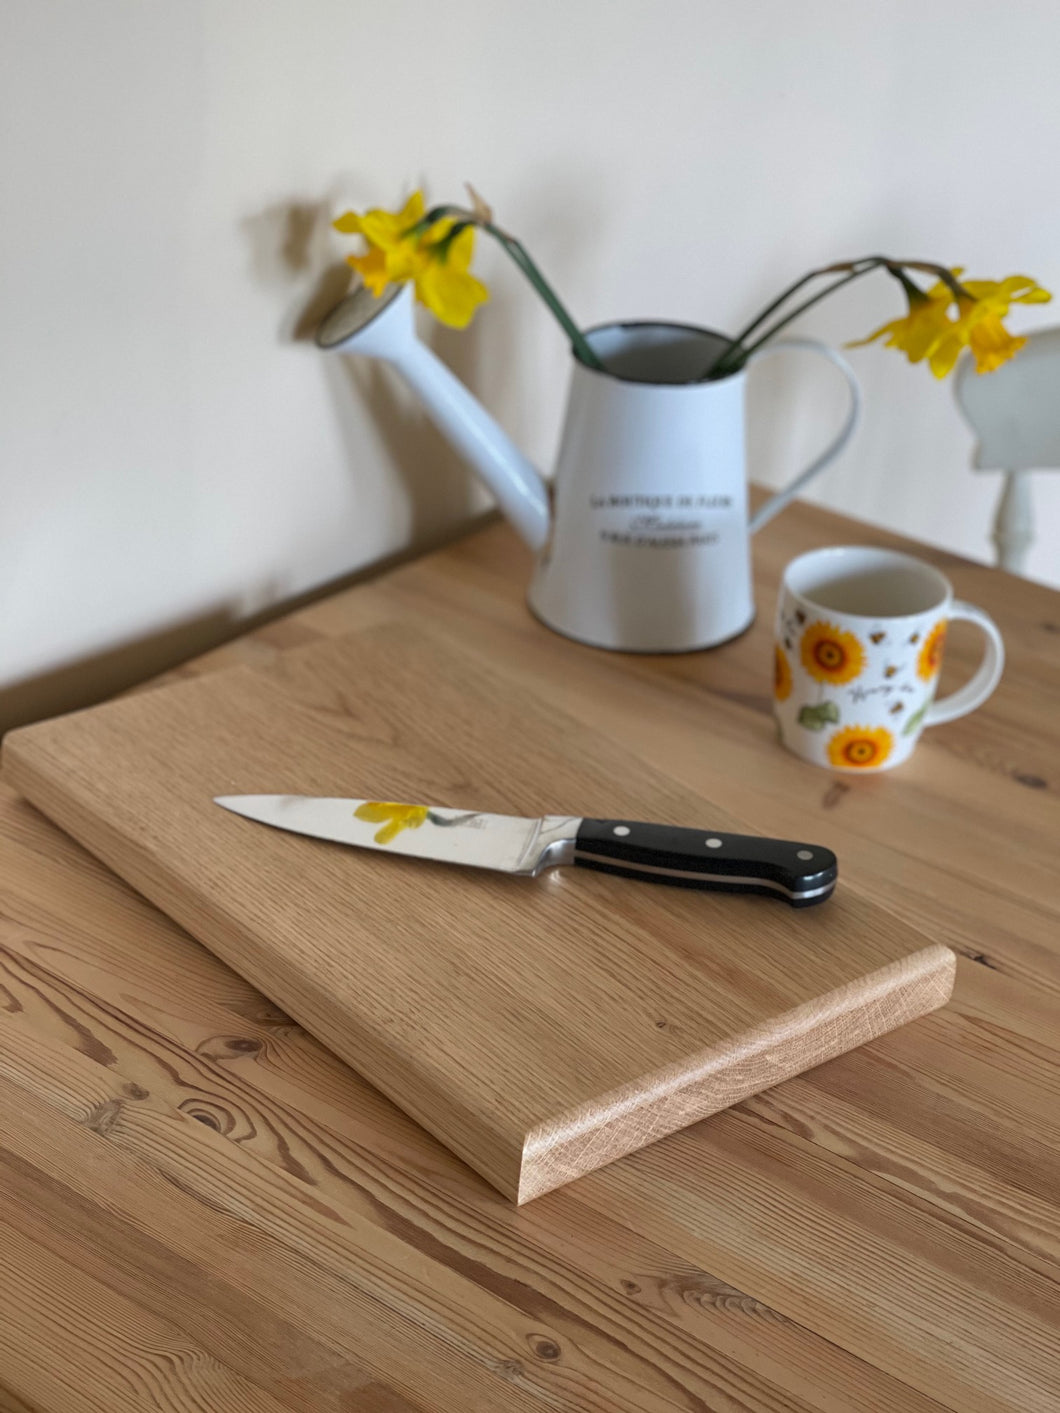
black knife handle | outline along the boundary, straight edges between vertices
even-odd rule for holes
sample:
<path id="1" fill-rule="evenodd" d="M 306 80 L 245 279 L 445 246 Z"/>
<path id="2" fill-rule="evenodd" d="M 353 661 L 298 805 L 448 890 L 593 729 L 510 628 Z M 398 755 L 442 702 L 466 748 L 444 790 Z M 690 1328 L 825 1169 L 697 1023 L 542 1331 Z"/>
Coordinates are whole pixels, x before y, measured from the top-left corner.
<path id="1" fill-rule="evenodd" d="M 825 901 L 836 887 L 837 861 L 833 852 L 819 845 L 640 822 L 585 818 L 576 833 L 574 864 L 645 881 L 720 891 L 763 894 L 801 908 Z"/>

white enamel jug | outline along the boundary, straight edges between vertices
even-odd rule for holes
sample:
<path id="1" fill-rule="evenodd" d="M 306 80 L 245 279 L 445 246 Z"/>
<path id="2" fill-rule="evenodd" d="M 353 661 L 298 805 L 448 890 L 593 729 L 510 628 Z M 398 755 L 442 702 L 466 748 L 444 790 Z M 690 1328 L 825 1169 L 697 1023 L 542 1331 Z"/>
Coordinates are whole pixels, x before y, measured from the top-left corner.
<path id="1" fill-rule="evenodd" d="M 788 349 L 813 350 L 835 363 L 847 380 L 850 404 L 842 427 L 824 453 L 749 518 L 744 433 L 746 372 L 707 382 L 704 375 L 727 342 L 722 335 L 692 326 L 658 322 L 613 323 L 585 334 L 606 371 L 594 370 L 576 359 L 551 495 L 544 479 L 453 374 L 415 337 L 410 290 L 404 286 L 378 299 L 360 288 L 325 319 L 316 336 L 320 348 L 377 357 L 394 365 L 423 401 L 433 420 L 474 466 L 516 529 L 539 556 L 527 600 L 535 615 L 556 631 L 594 646 L 625 651 L 672 652 L 712 647 L 743 632 L 754 621 L 749 536 L 779 511 L 844 448 L 858 421 L 861 396 L 852 369 L 836 351 L 811 339 L 768 343 L 751 361 Z"/>

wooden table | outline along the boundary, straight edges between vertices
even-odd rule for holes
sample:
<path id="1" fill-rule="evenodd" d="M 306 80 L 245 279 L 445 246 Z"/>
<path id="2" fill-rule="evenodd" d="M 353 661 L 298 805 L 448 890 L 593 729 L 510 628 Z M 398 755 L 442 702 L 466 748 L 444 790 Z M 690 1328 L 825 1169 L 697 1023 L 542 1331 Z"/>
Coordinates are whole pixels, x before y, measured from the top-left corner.
<path id="1" fill-rule="evenodd" d="M 939 553 L 922 551 L 1000 622 L 1011 658 L 1002 687 L 984 710 L 928 734 L 910 765 L 881 778 L 830 777 L 777 748 L 770 717 L 770 619 L 781 565 L 799 550 L 836 541 L 895 543 L 892 537 L 798 505 L 756 539 L 760 623 L 744 638 L 712 653 L 631 658 L 580 648 L 538 626 L 522 605 L 529 558 L 502 525 L 276 622 L 182 670 L 204 673 L 378 621 L 412 619 L 452 638 L 770 834 L 815 837 L 841 854 L 845 885 L 861 889 L 960 952 L 956 997 L 948 1008 L 517 1210 L 251 989 L 9 791 L 0 797 L 0 1406 L 5 1413 L 155 1410 L 333 1413 L 547 1409 L 906 1413 L 1060 1409 L 1060 599 L 1051 591 Z M 947 672 L 968 673 L 973 642 L 955 629 Z"/>

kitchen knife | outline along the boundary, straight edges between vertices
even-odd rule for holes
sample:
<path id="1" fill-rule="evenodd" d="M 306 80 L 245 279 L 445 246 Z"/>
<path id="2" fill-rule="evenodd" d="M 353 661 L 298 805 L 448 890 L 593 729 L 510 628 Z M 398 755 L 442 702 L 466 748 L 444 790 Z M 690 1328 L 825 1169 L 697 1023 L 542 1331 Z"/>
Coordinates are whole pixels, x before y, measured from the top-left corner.
<path id="1" fill-rule="evenodd" d="M 288 795 L 237 795 L 216 797 L 215 803 L 248 819 L 319 839 L 417 858 L 533 876 L 547 868 L 570 864 L 646 881 L 729 892 L 763 894 L 802 907 L 825 901 L 834 892 L 838 862 L 830 849 L 802 843 L 627 820 L 552 816 L 534 819 L 383 801 Z"/>

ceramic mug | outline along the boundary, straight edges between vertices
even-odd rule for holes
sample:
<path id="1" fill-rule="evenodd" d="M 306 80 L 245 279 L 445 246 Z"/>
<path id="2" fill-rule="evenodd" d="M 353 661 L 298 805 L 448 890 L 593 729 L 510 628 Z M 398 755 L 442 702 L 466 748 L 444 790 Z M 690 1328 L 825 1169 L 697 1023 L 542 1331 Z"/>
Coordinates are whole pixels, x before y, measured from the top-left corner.
<path id="1" fill-rule="evenodd" d="M 891 550 L 841 545 L 810 552 L 789 563 L 783 577 L 776 618 L 774 708 L 783 745 L 808 762 L 840 771 L 887 770 L 910 757 L 923 728 L 957 719 L 985 703 L 1003 674 L 1004 650 L 1000 631 L 987 614 L 973 605 L 954 599 L 952 586 L 942 572 L 912 556 Z M 948 622 L 970 620 L 982 630 L 986 640 L 983 661 L 969 683 L 939 701 L 934 700 Z"/>

